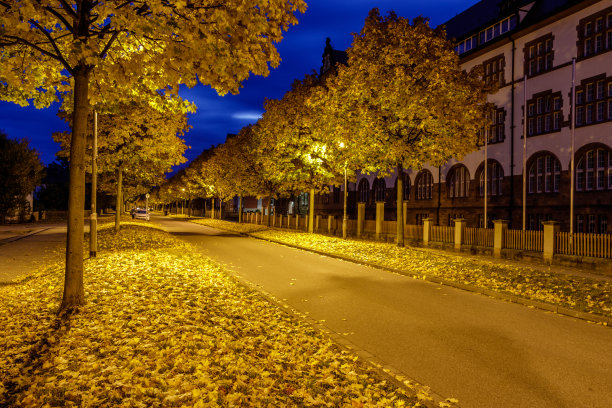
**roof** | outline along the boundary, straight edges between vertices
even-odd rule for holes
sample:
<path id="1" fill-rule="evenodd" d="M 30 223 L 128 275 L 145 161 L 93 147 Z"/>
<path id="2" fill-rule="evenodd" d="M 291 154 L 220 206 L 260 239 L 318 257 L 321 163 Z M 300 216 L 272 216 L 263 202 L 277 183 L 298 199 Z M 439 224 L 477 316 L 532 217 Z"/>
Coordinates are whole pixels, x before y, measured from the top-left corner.
<path id="1" fill-rule="evenodd" d="M 476 4 L 457 15 L 445 23 L 448 38 L 458 40 L 465 38 L 484 29 L 497 22 L 517 12 L 521 8 L 533 2 L 533 6 L 519 24 L 519 28 L 527 27 L 566 9 L 586 0 L 482 0 Z"/>

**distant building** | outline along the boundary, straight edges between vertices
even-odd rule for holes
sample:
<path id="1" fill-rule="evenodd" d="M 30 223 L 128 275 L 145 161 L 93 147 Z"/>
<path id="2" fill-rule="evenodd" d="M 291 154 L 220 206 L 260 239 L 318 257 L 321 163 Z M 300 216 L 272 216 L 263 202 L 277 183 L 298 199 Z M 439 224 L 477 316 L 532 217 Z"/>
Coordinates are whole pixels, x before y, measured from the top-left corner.
<path id="1" fill-rule="evenodd" d="M 495 219 L 509 219 L 513 229 L 522 228 L 523 184 L 523 111 L 525 87 L 527 96 L 526 187 L 526 229 L 540 229 L 543 220 L 559 220 L 562 230 L 569 230 L 570 208 L 570 191 L 572 58 L 576 58 L 576 78 L 575 179 L 574 232 L 612 233 L 612 166 L 612 7 L 609 1 L 538 0 L 534 1 L 483 0 L 446 22 L 448 36 L 454 41 L 463 68 L 468 70 L 482 63 L 486 81 L 499 83 L 500 88 L 489 99 L 496 107 L 489 134 L 487 166 L 488 225 Z M 452 160 L 440 167 L 425 165 L 421 171 L 407 170 L 405 176 L 406 223 L 421 223 L 423 218 L 431 216 L 438 225 L 451 225 L 454 218 L 466 218 L 469 227 L 484 226 L 484 148 L 458 161 Z M 359 175 L 356 183 L 350 183 L 348 207 L 354 218 L 356 202 L 366 202 L 366 218 L 375 218 L 375 202 L 385 201 L 385 219 L 394 220 L 396 211 L 395 176 L 377 180 L 375 175 Z M 341 187 L 330 187 L 331 194 L 316 197 L 317 213 L 341 215 L 342 210 Z M 334 66 L 334 62 L 346 62 L 346 53 L 332 49 L 328 40 L 323 57 L 322 73 Z"/>

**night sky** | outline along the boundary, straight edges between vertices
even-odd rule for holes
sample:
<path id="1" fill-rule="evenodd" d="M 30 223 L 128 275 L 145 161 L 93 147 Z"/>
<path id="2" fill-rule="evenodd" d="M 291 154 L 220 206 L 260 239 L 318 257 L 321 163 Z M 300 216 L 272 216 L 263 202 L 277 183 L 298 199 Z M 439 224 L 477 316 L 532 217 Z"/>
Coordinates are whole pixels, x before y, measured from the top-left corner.
<path id="1" fill-rule="evenodd" d="M 359 32 L 369 11 L 377 6 L 383 15 L 392 10 L 402 17 L 411 18 L 422 15 L 430 18 L 432 27 L 439 25 L 476 3 L 478 0 L 434 0 L 430 1 L 396 0 L 306 0 L 308 8 L 305 14 L 298 14 L 299 24 L 291 27 L 278 47 L 282 60 L 280 66 L 272 71 L 268 77 L 252 77 L 244 83 L 239 95 L 218 96 L 214 90 L 203 86 L 181 90 L 181 96 L 196 103 L 198 111 L 189 117 L 189 124 L 193 127 L 186 135 L 186 142 L 191 148 L 185 153 L 188 159 L 194 159 L 202 150 L 224 142 L 227 133 L 236 133 L 243 127 L 256 121 L 263 111 L 264 98 L 281 98 L 289 88 L 294 79 L 301 79 L 307 73 L 320 70 L 326 37 L 330 37 L 333 48 L 344 50 L 350 46 L 353 32 Z M 27 138 L 40 155 L 44 165 L 54 161 L 58 145 L 54 143 L 51 134 L 58 131 L 67 130 L 67 126 L 56 116 L 58 104 L 44 110 L 37 110 L 33 107 L 23 108 L 14 104 L 0 101 L 0 128 L 12 138 Z"/>

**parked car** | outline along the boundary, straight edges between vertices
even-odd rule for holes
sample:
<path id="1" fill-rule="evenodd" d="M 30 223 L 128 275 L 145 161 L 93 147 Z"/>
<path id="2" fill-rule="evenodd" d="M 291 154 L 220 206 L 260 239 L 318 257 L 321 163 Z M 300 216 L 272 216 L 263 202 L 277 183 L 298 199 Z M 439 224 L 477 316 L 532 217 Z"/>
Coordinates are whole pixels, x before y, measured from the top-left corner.
<path id="1" fill-rule="evenodd" d="M 150 218 L 149 213 L 147 210 L 143 209 L 137 209 L 135 212 L 133 217 L 136 219 L 142 219 L 148 221 L 149 221 Z"/>

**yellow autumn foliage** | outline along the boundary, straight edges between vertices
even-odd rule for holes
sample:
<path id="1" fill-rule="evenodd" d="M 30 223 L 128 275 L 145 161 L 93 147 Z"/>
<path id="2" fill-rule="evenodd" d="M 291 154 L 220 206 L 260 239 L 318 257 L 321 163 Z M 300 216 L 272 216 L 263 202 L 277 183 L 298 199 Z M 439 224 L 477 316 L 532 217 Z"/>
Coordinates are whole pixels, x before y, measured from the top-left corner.
<path id="1" fill-rule="evenodd" d="M 85 261 L 85 283 L 87 303 L 69 319 L 60 319 L 56 314 L 62 295 L 63 263 L 49 263 L 22 281 L 0 287 L 0 406 L 41 407 L 157 407 L 274 406 L 421 406 L 416 393 L 390 385 L 380 378 L 376 372 L 361 365 L 354 356 L 337 348 L 332 342 L 226 274 L 221 267 L 196 252 L 187 244 L 160 230 L 132 224 L 115 233 L 112 228 L 102 228 L 99 234 L 100 246 L 98 257 Z"/>

